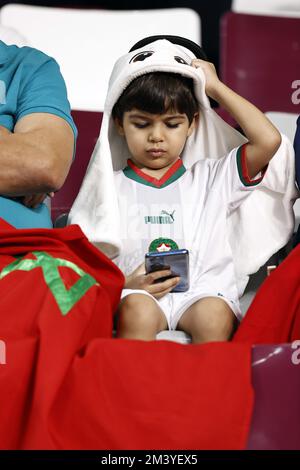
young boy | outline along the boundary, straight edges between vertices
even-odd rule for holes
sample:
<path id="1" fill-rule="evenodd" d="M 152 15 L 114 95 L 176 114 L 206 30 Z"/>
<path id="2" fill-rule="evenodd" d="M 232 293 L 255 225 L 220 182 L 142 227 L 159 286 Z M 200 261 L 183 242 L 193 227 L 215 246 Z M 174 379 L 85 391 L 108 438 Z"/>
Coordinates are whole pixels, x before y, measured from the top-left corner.
<path id="1" fill-rule="evenodd" d="M 220 160 L 201 160 L 186 171 L 180 158 L 183 150 L 199 121 L 198 106 L 190 79 L 171 73 L 148 73 L 137 78 L 127 87 L 113 108 L 112 114 L 119 133 L 126 141 L 131 157 L 126 168 L 115 173 L 117 191 L 120 205 L 124 198 L 128 198 L 128 205 L 132 204 L 131 194 L 135 193 L 134 200 L 139 209 L 139 221 L 164 220 L 149 216 L 151 207 L 161 208 L 160 214 L 164 213 L 177 219 L 178 225 L 172 224 L 174 240 L 170 238 L 170 227 L 163 223 L 157 232 L 144 229 L 143 248 L 137 257 L 141 263 L 145 253 L 162 240 L 162 250 L 167 246 L 190 249 L 192 286 L 187 293 L 170 293 L 180 279 L 176 278 L 154 282 L 171 272 L 161 271 L 145 274 L 144 262 L 132 272 L 127 272 L 133 257 L 120 259 L 119 265 L 126 275 L 126 282 L 119 308 L 118 337 L 151 340 L 155 339 L 157 333 L 167 328 L 183 330 L 191 336 L 193 343 L 228 340 L 233 332 L 240 314 L 233 262 L 226 232 L 226 218 L 230 208 L 236 207 L 262 179 L 267 165 L 280 146 L 281 136 L 277 130 L 256 107 L 230 89 L 220 81 L 212 64 L 200 59 L 193 59 L 190 66 L 202 69 L 205 75 L 205 92 L 231 114 L 243 130 L 249 142 Z M 189 242 L 183 239 L 182 230 L 185 209 L 190 211 Z M 180 196 L 181 191 L 190 192 L 190 208 L 182 207 Z M 174 211 L 162 210 L 171 205 Z M 128 224 L 124 217 L 121 223 Z M 156 240 L 150 239 L 156 235 Z"/>

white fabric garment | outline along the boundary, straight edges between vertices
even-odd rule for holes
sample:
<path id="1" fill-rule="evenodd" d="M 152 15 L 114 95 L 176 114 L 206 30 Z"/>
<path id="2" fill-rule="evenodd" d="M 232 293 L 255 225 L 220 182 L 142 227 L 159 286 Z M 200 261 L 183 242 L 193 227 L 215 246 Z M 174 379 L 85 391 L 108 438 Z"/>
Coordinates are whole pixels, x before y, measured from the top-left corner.
<path id="1" fill-rule="evenodd" d="M 124 168 L 130 155 L 123 137 L 119 136 L 111 117 L 111 110 L 123 91 L 133 79 L 143 74 L 157 71 L 177 73 L 192 78 L 194 82 L 195 94 L 199 103 L 200 123 L 188 140 L 182 155 L 183 162 L 186 168 L 190 168 L 197 160 L 207 158 L 214 159 L 222 157 L 246 141 L 242 135 L 222 120 L 213 110 L 205 93 L 205 77 L 202 70 L 177 62 L 174 57 L 179 56 L 189 65 L 195 56 L 188 49 L 165 40 L 159 40 L 123 56 L 117 61 L 111 74 L 100 134 L 89 165 L 80 191 L 70 212 L 69 223 L 79 224 L 89 240 L 110 257 L 115 258 L 122 249 L 119 210 L 113 171 Z M 288 242 L 294 227 L 294 218 L 292 206 L 297 194 L 295 183 L 293 148 L 286 137 L 282 135 L 282 144 L 270 164 L 263 182 L 228 218 L 228 235 L 232 249 L 239 291 L 246 285 L 248 275 L 258 270 L 272 254 Z M 130 62 L 136 53 L 150 50 L 153 54 L 142 61 Z"/>

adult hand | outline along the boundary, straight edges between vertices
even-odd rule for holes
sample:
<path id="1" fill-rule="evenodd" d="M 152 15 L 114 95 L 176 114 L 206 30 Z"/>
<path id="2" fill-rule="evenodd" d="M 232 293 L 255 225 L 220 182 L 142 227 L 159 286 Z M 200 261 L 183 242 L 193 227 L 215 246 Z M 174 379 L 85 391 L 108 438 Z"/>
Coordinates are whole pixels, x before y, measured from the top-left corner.
<path id="1" fill-rule="evenodd" d="M 22 198 L 22 203 L 27 207 L 31 208 L 35 208 L 40 204 L 47 198 L 45 197 L 53 197 L 55 193 L 53 192 L 49 192 L 51 193 L 43 193 L 39 194 L 27 195 Z"/>
<path id="2" fill-rule="evenodd" d="M 0 140 L 1 138 L 1 137 L 6 136 L 12 133 L 11 132 L 10 130 L 9 130 L 5 127 L 0 125 Z"/>

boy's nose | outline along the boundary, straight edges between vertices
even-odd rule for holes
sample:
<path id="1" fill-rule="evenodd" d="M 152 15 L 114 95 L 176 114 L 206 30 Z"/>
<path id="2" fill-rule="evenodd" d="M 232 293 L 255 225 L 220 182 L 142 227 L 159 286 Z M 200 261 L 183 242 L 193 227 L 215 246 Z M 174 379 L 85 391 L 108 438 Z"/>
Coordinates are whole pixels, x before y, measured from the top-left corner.
<path id="1" fill-rule="evenodd" d="M 158 142 L 163 141 L 163 136 L 161 128 L 157 126 L 158 127 L 154 127 L 150 130 L 149 137 L 149 141 L 154 142 Z"/>

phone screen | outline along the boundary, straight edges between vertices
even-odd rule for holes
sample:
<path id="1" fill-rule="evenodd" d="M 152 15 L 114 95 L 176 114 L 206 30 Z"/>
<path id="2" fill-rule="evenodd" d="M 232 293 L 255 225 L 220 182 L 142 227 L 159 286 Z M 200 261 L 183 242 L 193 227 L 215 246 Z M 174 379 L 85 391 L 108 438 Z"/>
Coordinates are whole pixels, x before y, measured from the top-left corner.
<path id="1" fill-rule="evenodd" d="M 183 292 L 189 290 L 189 255 L 188 250 L 184 249 L 179 250 L 174 250 L 166 252 L 155 252 L 147 253 L 145 258 L 146 272 L 148 273 L 160 270 L 171 269 L 172 275 L 160 278 L 157 282 L 161 282 L 166 279 L 173 277 L 180 276 L 180 281 L 171 292 Z"/>

